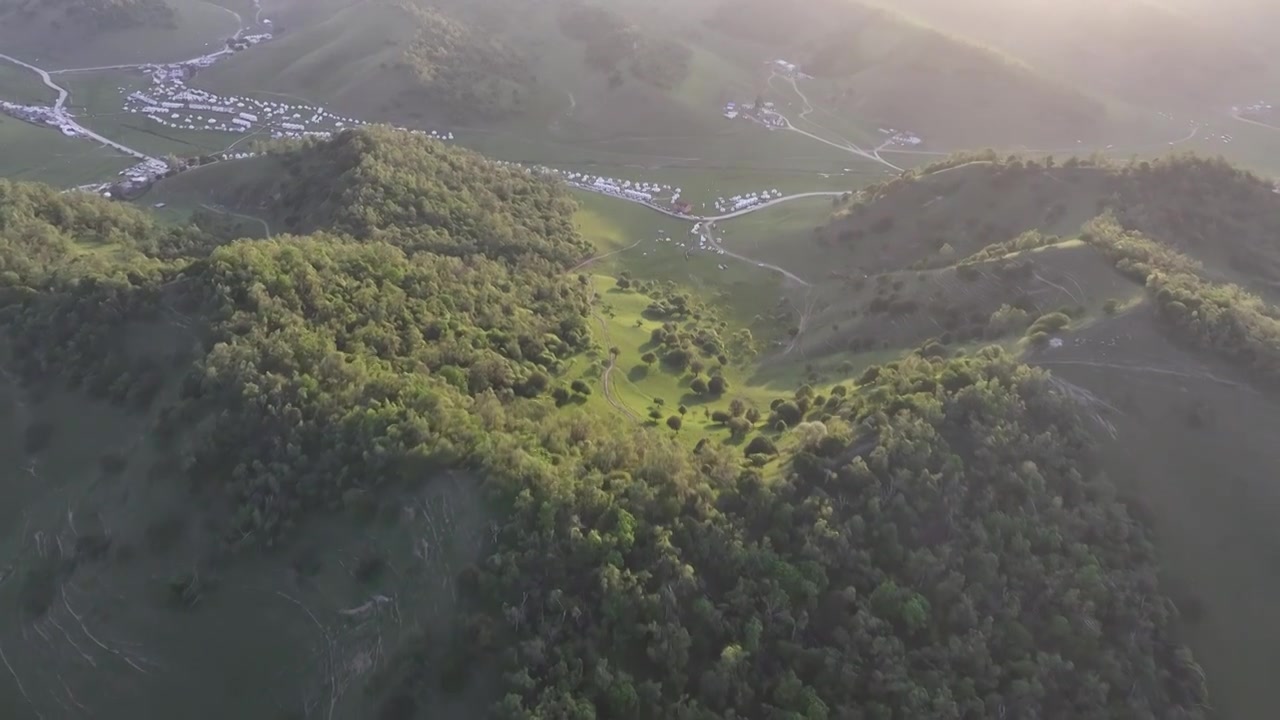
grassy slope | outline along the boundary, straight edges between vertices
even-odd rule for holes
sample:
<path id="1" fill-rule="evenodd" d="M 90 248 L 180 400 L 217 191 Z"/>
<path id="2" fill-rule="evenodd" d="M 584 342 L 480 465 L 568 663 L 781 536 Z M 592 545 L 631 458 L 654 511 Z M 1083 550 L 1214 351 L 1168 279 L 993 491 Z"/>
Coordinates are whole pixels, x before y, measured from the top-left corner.
<path id="1" fill-rule="evenodd" d="M 1055 75 L 1109 93 L 1166 107 L 1205 107 L 1236 103 L 1270 87 L 1274 68 L 1268 58 L 1242 42 L 1240 36 L 1192 14 L 1148 0 L 1080 0 L 1070 3 L 1032 0 L 1016 3 L 976 1 L 960 5 L 936 0 L 902 0 L 892 4 L 900 10 L 916 13 L 946 28 L 1005 49 Z M 1238 13 L 1249 17 L 1253 10 Z M 1213 14 L 1225 14 L 1219 7 Z"/>
<path id="2" fill-rule="evenodd" d="M 58 81 L 72 94 L 67 108 L 86 126 L 98 133 L 124 145 L 152 155 L 161 156 L 171 153 L 180 156 L 200 155 L 220 151 L 248 136 L 229 133 L 189 130 L 165 127 L 147 119 L 142 115 L 123 112 L 124 99 L 129 93 L 148 87 L 148 81 L 140 75 L 127 71 L 104 71 L 58 76 Z"/>
<path id="3" fill-rule="evenodd" d="M 68 187 L 111 178 L 119 171 L 134 164 L 134 160 L 93 142 L 63 136 L 55 129 L 39 127 L 5 116 L 0 116 L 0 175 L 11 179 L 43 182 L 61 187 Z"/>
<path id="4" fill-rule="evenodd" d="M 1270 710 L 1269 668 L 1275 665 L 1280 624 L 1265 601 L 1280 581 L 1273 569 L 1277 547 L 1266 511 L 1279 501 L 1270 480 L 1280 459 L 1262 435 L 1280 418 L 1280 403 L 1248 387 L 1230 368 L 1171 343 L 1148 311 L 1141 286 L 1121 277 L 1094 249 L 1074 240 L 1015 255 L 1032 261 L 1034 276 L 1002 284 L 988 265 L 976 281 L 961 280 L 953 268 L 907 272 L 901 269 L 936 252 L 930 243 L 917 241 L 921 229 L 901 219 L 936 217 L 939 227 L 965 228 L 971 218 L 997 217 L 1009 228 L 1046 227 L 1036 182 L 996 193 L 984 186 L 982 167 L 973 165 L 897 191 L 888 199 L 899 222 L 882 237 L 838 249 L 814 243 L 803 212 L 763 214 L 743 223 L 739 233 L 727 222 L 726 246 L 791 267 L 863 267 L 901 285 L 896 296 L 917 301 L 925 310 L 898 319 L 866 312 L 880 285 L 873 278 L 860 288 L 844 278 L 819 284 L 814 314 L 793 353 L 765 358 L 764 369 L 840 363 L 831 373 L 847 377 L 869 364 L 884 363 L 943 331 L 927 308 L 930 301 L 982 317 L 1013 296 L 1026 295 L 1045 311 L 1083 303 L 1086 311 L 1061 336 L 1065 347 L 1036 351 L 1006 338 L 1005 344 L 1028 352 L 1028 359 L 1096 394 L 1103 404 L 1096 408 L 1115 429 L 1116 439 L 1104 438 L 1103 451 L 1113 477 L 1156 530 L 1169 584 L 1184 615 L 1185 631 L 1209 677 L 1217 718 L 1263 718 Z M 1056 226 L 1067 226 L 1094 211 L 1097 192 L 1082 169 L 1075 179 L 1059 173 L 1068 209 Z M 979 247 L 991 235 L 959 232 L 947 236 L 966 250 Z M 851 336 L 875 339 L 875 349 L 852 354 L 841 347 Z M 1129 308 L 1117 317 L 1108 316 L 1100 307 L 1110 298 Z M 1212 254 L 1203 255 L 1213 272 L 1224 273 Z M 809 208 L 808 221 L 824 212 L 816 206 Z M 881 215 L 869 213 L 867 225 Z"/>
<path id="5" fill-rule="evenodd" d="M 253 158 L 221 162 L 196 168 L 156 183 L 137 201 L 141 204 L 151 206 L 157 203 L 166 203 L 171 214 L 176 212 L 185 217 L 198 208 L 207 206 L 222 209 L 248 217 L 257 218 L 269 225 L 280 220 L 270 216 L 263 206 L 266 196 L 259 191 L 266 185 L 274 170 L 274 159 L 264 156 Z M 257 228 L 255 234 L 261 233 L 261 228 Z"/>
<path id="6" fill-rule="evenodd" d="M 22 67 L 0 60 L 0 100 L 23 104 L 53 105 L 58 95 L 54 91 L 43 84 L 38 75 Z"/>
<path id="7" fill-rule="evenodd" d="M 238 29 L 234 16 L 223 7 L 206 0 L 167 0 L 177 13 L 176 28 L 136 28 L 107 32 L 98 32 L 91 28 L 68 27 L 56 28 L 51 25 L 49 16 L 39 16 L 26 23 L 0 22 L 0 44 L 7 52 L 48 70 L 81 67 L 152 62 L 171 62 L 187 59 L 222 47 L 222 43 Z"/>
<path id="8" fill-rule="evenodd" d="M 348 685 L 362 684 L 386 662 L 383 653 L 410 632 L 449 632 L 456 614 L 454 579 L 463 567 L 476 561 L 488 520 L 475 480 L 460 476 L 442 477 L 389 496 L 363 514 L 318 519 L 302 526 L 287 551 L 228 561 L 225 540 L 195 521 L 201 511 L 193 510 L 191 489 L 180 479 L 184 437 L 152 442 L 159 409 L 175 398 L 190 361 L 200 321 L 176 315 L 174 321 L 133 325 L 124 341 L 133 353 L 172 358 L 173 371 L 151 410 L 122 409 L 57 386 L 23 389 L 0 371 L 0 639 L 20 684 L 0 681 L 0 706 L 42 717 L 64 717 L 75 698 L 92 698 L 94 717 L 125 718 L 159 715 L 203 720 L 307 714 L 322 706 L 335 717 L 372 717 L 383 698 L 375 692 L 344 692 Z M 475 717 L 491 699 L 480 685 L 429 700 L 444 717 Z M 195 574 L 206 585 L 193 609 L 174 605 L 169 583 Z M 380 594 L 396 598 L 396 607 L 350 613 Z M 242 689 L 236 693 L 207 692 L 210 676 Z M 389 570 L 356 575 L 369 557 L 381 558 Z M 103 461 L 109 454 L 123 460 L 123 470 L 108 471 Z M 105 539 L 105 552 L 88 560 L 84 550 Z M 9 349 L 0 342 L 0 370 Z M 112 252 L 112 247 L 92 247 L 85 252 Z M 430 553 L 421 554 L 423 539 L 430 539 Z"/>
<path id="9" fill-rule="evenodd" d="M 767 62 L 780 56 L 802 64 L 819 78 L 809 93 L 812 101 L 847 117 L 856 117 L 864 131 L 886 126 L 911 129 L 939 147 L 964 147 L 994 143 L 1042 143 L 1052 140 L 1101 137 L 1114 129 L 1116 121 L 1100 101 L 1037 73 L 1010 58 L 860 3 L 840 2 L 812 3 L 798 9 L 761 0 L 746 4 L 725 3 L 707 25 L 734 38 L 744 61 Z"/>
<path id="10" fill-rule="evenodd" d="M 1216 718 L 1246 719 L 1271 717 L 1273 707 L 1273 669 L 1280 660 L 1280 624 L 1268 599 L 1280 591 L 1280 576 L 1275 561 L 1280 545 L 1272 531 L 1272 512 L 1280 502 L 1274 476 L 1280 453 L 1268 436 L 1280 417 L 1280 404 L 1239 383 L 1232 370 L 1172 344 L 1157 330 L 1145 305 L 1121 317 L 1100 323 L 1068 339 L 1066 346 L 1035 359 L 1057 375 L 1093 392 L 1118 412 L 1103 411 L 1116 430 L 1115 440 L 1102 445 L 1111 477 L 1154 530 L 1167 585 L 1183 616 L 1185 633 L 1207 675 Z"/>
<path id="11" fill-rule="evenodd" d="M 535 66 L 540 88 L 527 113 L 516 118 L 490 123 L 445 124 L 436 110 L 415 100 L 407 77 L 395 66 L 412 32 L 398 12 L 377 3 L 348 7 L 335 0 L 332 13 L 297 13 L 280 21 L 291 26 L 278 40 L 243 53 L 203 73 L 198 84 L 219 91 L 241 93 L 277 93 L 297 97 L 369 119 L 419 127 L 454 130 L 462 143 L 494 156 L 525 162 L 590 167 L 599 173 L 632 176 L 639 171 L 673 168 L 704 168 L 712 178 L 745 170 L 757 172 L 841 172 L 845 167 L 879 173 L 881 169 L 804 138 L 785 133 L 771 133 L 751 124 L 727 122 L 719 113 L 724 101 L 749 99 L 755 82 L 751 71 L 704 48 L 696 48 L 689 78 L 672 92 L 662 92 L 631 80 L 611 90 L 606 77 L 584 66 L 581 48 L 561 37 L 552 4 L 534 6 L 503 31 L 510 45 L 524 50 Z"/>
<path id="12" fill-rule="evenodd" d="M 326 637 L 344 664 L 372 658 L 383 634 L 390 643 L 403 627 L 388 615 L 371 617 L 369 623 L 356 628 L 339 614 L 378 593 L 396 593 L 404 624 L 434 624 L 451 613 L 450 579 L 480 544 L 470 539 L 484 527 L 477 500 L 464 482 L 432 484 L 432 490 L 388 501 L 381 524 L 332 519 L 304 529 L 288 557 L 272 556 L 222 567 L 215 558 L 219 540 L 189 521 L 190 501 L 184 484 L 173 482 L 176 460 L 145 440 L 154 417 L 126 412 L 62 391 L 49 392 L 43 399 L 19 398 L 6 384 L 3 425 L 4 509 L 0 522 L 0 554 L 13 565 L 14 578 L 0 589 L 0 640 L 9 655 L 25 658 L 17 670 L 33 705 L 49 717 L 57 716 L 69 693 L 93 700 L 100 717 L 131 717 L 154 714 L 205 719 L 270 716 L 281 708 L 300 709 L 304 702 L 327 704 Z M 57 542 L 70 549 L 80 536 L 109 535 L 112 548 L 100 562 L 82 563 L 58 585 L 56 601 L 35 625 L 51 629 L 43 633 L 22 632 L 26 620 L 18 609 L 38 588 L 35 573 L 58 558 Z M 194 571 L 217 584 L 193 611 L 170 607 L 165 583 Z M 371 551 L 381 554 L 404 574 L 360 582 L 351 571 Z M 450 537 L 428 563 L 414 556 L 416 544 L 433 523 Z M 51 445 L 37 453 L 24 452 L 21 439 L 34 422 L 53 427 Z M 110 451 L 122 451 L 129 466 L 109 482 L 99 467 L 99 457 Z M 353 692 L 337 706 L 344 716 L 367 716 L 369 699 Z M 0 705 L 17 709 L 24 705 L 12 683 L 0 683 Z M 211 673 L 243 689 L 236 693 L 205 693 Z M 90 633 L 115 652 L 95 646 Z M 416 516 L 402 514 L 402 506 L 415 508 Z M 85 619 L 83 631 L 72 612 Z M 138 673 L 124 658 L 146 671 Z"/>
<path id="13" fill-rule="evenodd" d="M 413 29 L 402 13 L 385 3 L 331 3 L 310 13 L 299 13 L 279 21 L 285 28 L 280 37 L 267 44 L 237 55 L 201 74 L 198 84 L 216 92 L 248 95 L 273 93 L 299 98 L 318 105 L 330 104 L 340 112 L 356 114 L 365 119 L 390 119 L 397 116 L 410 117 L 424 109 L 408 106 L 401 92 L 410 82 L 395 66 L 406 44 L 412 39 Z"/>

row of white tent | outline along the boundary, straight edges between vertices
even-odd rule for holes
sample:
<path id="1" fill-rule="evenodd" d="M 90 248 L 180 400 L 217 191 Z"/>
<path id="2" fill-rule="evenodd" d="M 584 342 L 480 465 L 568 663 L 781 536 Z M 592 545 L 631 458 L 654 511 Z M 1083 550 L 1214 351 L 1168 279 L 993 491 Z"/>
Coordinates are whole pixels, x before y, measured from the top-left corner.
<path id="1" fill-rule="evenodd" d="M 767 190 L 732 196 L 728 198 L 718 197 L 714 202 L 715 208 L 719 211 L 734 211 L 772 200 L 782 198 L 781 190 L 774 188 Z"/>

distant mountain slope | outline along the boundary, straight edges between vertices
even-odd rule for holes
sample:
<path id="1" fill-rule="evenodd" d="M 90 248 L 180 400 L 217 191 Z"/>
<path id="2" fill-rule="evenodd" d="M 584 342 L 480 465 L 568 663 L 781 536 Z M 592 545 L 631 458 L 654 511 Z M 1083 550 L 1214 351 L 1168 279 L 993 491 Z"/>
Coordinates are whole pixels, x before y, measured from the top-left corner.
<path id="1" fill-rule="evenodd" d="M 277 17 L 278 37 L 268 44 L 217 65 L 202 76 L 201 83 L 229 92 L 259 91 L 305 97 L 312 102 L 333 105 L 368 118 L 407 120 L 418 119 L 422 124 L 495 119 L 521 113 L 536 85 L 528 59 L 466 12 L 446 4 L 416 0 L 374 0 L 370 2 L 331 0 L 317 4 L 286 6 Z"/>
<path id="2" fill-rule="evenodd" d="M 215 43 L 219 46 L 239 28 L 234 13 L 223 6 L 202 0 L 0 0 L 0 47 L 7 53 L 38 63 L 47 69 L 133 63 L 179 61 L 207 52 Z"/>
<path id="3" fill-rule="evenodd" d="M 1275 63 L 1244 41 L 1239 27 L 1263 21 L 1261 2 L 1246 9 L 1195 0 L 1182 0 L 1181 8 L 1165 0 L 1018 0 L 972 0 L 961 3 L 944 0 L 895 0 L 887 4 L 943 28 L 1012 53 L 1043 71 L 1085 87 L 1136 101 L 1177 108 L 1233 104 L 1267 90 Z"/>
<path id="4" fill-rule="evenodd" d="M 824 105 L 840 114 L 857 117 L 872 125 L 905 127 L 945 145 L 1013 144 L 1102 138 L 1112 121 L 1103 103 L 997 52 L 944 34 L 868 3 L 839 0 L 818 0 L 796 6 L 764 0 L 735 1 L 722 3 L 708 18 L 705 25 L 731 37 L 754 43 L 760 48 L 758 59 L 768 60 L 770 54 L 790 59 L 827 86 Z"/>
<path id="5" fill-rule="evenodd" d="M 55 28 L 70 24 L 76 29 L 98 31 L 137 27 L 175 27 L 176 13 L 166 0 L 0 0 L 0 17 L 13 23 L 44 22 Z"/>

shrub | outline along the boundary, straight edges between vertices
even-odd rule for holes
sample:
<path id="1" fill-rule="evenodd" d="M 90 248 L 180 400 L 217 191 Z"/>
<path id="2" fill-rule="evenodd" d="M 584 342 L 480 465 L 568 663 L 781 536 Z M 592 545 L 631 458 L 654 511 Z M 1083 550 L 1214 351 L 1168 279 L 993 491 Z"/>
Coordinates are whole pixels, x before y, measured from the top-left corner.
<path id="1" fill-rule="evenodd" d="M 771 456 L 777 455 L 778 451 L 773 441 L 769 438 L 763 435 L 758 435 L 750 441 L 745 449 L 745 454 L 748 456 L 759 454 Z"/>
<path id="2" fill-rule="evenodd" d="M 803 412 L 795 401 L 783 401 L 773 410 L 777 419 L 784 422 L 788 425 L 793 425 L 799 422 L 803 419 Z"/>
<path id="3" fill-rule="evenodd" d="M 709 392 L 713 395 L 718 396 L 723 395 L 728 389 L 729 385 L 722 375 L 714 375 L 707 384 Z"/>
<path id="4" fill-rule="evenodd" d="M 1028 336 L 1040 333 L 1050 334 L 1063 329 L 1070 325 L 1071 319 L 1067 314 L 1060 312 L 1054 312 L 1041 317 L 1032 324 L 1028 331 Z"/>
<path id="5" fill-rule="evenodd" d="M 582 395 L 591 395 L 591 389 L 585 381 L 579 379 L 573 381 L 570 386 L 573 392 Z"/>
<path id="6" fill-rule="evenodd" d="M 985 332 L 988 338 L 994 339 L 1005 335 L 1024 331 L 1030 323 L 1030 316 L 1026 311 L 1008 304 L 1004 304 L 989 317 Z"/>

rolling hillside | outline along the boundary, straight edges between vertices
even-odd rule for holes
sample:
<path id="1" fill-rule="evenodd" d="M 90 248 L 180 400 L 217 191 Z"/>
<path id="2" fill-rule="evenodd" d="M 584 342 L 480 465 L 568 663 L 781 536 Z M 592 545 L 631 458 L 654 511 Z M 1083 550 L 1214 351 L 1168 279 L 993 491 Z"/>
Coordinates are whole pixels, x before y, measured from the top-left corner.
<path id="1" fill-rule="evenodd" d="M 169 62 L 187 59 L 220 47 L 240 26 L 235 14 L 223 6 L 241 6 L 230 1 L 221 5 L 202 0 L 1 0 L 0 5 L 0 45 L 6 52 L 51 69 L 149 62 Z"/>
<path id="2" fill-rule="evenodd" d="M 1182 3 L 1182 8 L 1155 0 L 1079 0 L 1075 2 L 982 0 L 960 3 L 931 0 L 899 0 L 890 5 L 945 29 L 1001 49 L 1024 60 L 1045 73 L 1104 94 L 1166 109 L 1197 110 L 1226 107 L 1269 95 L 1277 64 L 1242 33 L 1242 27 L 1268 25 L 1261 3 L 1236 8 L 1193 0 Z"/>
<path id="3" fill-rule="evenodd" d="M 610 717 L 837 715 L 927 716 L 937 707 L 980 718 L 1007 708 L 1021 715 L 1206 717 L 1205 683 L 1174 598 L 1194 601 L 1206 633 L 1259 626 L 1246 658 L 1267 668 L 1269 626 L 1200 586 L 1200 557 L 1166 565 L 1186 585 L 1164 590 L 1158 529 L 1176 516 L 1163 504 L 1159 521 L 1139 520 L 1118 497 L 1094 433 L 1110 422 L 1072 386 L 996 347 L 953 356 L 940 341 L 878 367 L 810 383 L 800 360 L 791 379 L 753 382 L 759 363 L 753 335 L 684 274 L 657 261 L 603 276 L 605 254 L 630 263 L 621 227 L 585 224 L 563 186 L 424 138 L 370 128 L 187 174 L 158 189 L 261 211 L 276 227 L 272 238 L 233 239 L 234 225 L 160 224 L 141 210 L 40 186 L 0 183 L 0 430 L 5 502 L 0 504 L 0 645 L 9 657 L 38 658 L 0 675 L 0 703 L 51 718 L 71 699 L 115 716 L 157 711 L 200 719 L 322 713 L 338 718 L 565 717 L 565 710 Z M 1176 258 L 1130 253 L 1123 231 L 1098 222 L 1092 242 L 1128 274 L 1180 267 Z M 1181 274 L 1154 299 L 1171 321 L 1200 288 Z M 879 188 L 890 199 L 930 178 Z M 584 656 L 603 672 L 579 673 Z M 879 676 L 859 671 L 875 655 Z M 1033 326 L 1063 330 L 1056 316 Z M 1234 570 L 1219 585 L 1240 590 Z"/>
<path id="4" fill-rule="evenodd" d="M 1036 72 L 1021 62 L 866 3 L 826 0 L 794 8 L 765 0 L 722 3 L 705 21 L 706 28 L 750 44 L 750 58 L 761 64 L 781 56 L 798 64 L 821 83 L 822 91 L 814 95 L 814 103 L 841 117 L 855 119 L 865 127 L 907 128 L 945 148 L 1027 144 L 1063 144 L 1094 141 L 1114 131 L 1121 119 L 1110 115 L 1109 107 L 1079 90 Z"/>
<path id="5" fill-rule="evenodd" d="M 1277 502 L 1271 479 L 1277 459 L 1253 433 L 1280 420 L 1280 290 L 1275 237 L 1280 227 L 1280 197 L 1269 182 L 1221 163 L 1186 156 L 1124 166 L 1075 161 L 1059 164 L 977 157 L 959 158 L 865 190 L 814 233 L 789 233 L 774 244 L 757 237 L 739 242 L 732 223 L 725 227 L 725 247 L 785 266 L 813 280 L 813 287 L 793 288 L 785 310 L 794 339 L 774 352 L 765 364 L 845 369 L 866 381 L 899 362 L 905 348 L 924 358 L 968 355 L 989 344 L 1003 345 L 1052 372 L 1097 413 L 1109 468 L 1125 497 L 1151 523 L 1194 648 L 1208 675 L 1217 718 L 1263 718 L 1269 710 L 1269 680 L 1256 668 L 1273 663 L 1280 626 L 1268 609 L 1233 599 L 1280 583 L 1274 571 L 1256 572 L 1280 546 L 1258 534 L 1268 525 L 1255 510 Z"/>
<path id="6" fill-rule="evenodd" d="M 322 3 L 286 5 L 273 14 L 280 29 L 276 40 L 216 66 L 201 77 L 201 83 L 225 92 L 262 93 L 300 97 L 368 118 L 421 126 L 495 120 L 524 112 L 537 86 L 527 58 L 499 35 L 492 34 L 475 13 L 417 0 L 375 0 L 371 2 L 331 0 Z"/>

